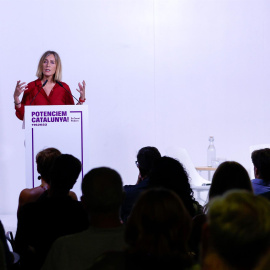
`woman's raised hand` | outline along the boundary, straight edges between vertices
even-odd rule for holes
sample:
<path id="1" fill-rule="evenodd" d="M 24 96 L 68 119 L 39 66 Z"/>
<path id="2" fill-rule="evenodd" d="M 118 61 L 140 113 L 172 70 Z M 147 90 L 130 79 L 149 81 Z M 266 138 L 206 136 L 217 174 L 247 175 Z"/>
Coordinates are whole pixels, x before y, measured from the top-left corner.
<path id="1" fill-rule="evenodd" d="M 15 104 L 18 103 L 20 103 L 19 98 L 19 97 L 21 94 L 23 92 L 28 89 L 28 87 L 26 83 L 24 82 L 21 83 L 20 79 L 18 82 L 17 80 L 17 82 L 14 93 L 14 98 Z"/>
<path id="2" fill-rule="evenodd" d="M 83 80 L 82 84 L 80 83 L 78 83 L 79 89 L 75 89 L 80 93 L 80 100 L 83 100 L 84 102 L 85 98 L 85 90 L 86 84 L 84 80 Z"/>

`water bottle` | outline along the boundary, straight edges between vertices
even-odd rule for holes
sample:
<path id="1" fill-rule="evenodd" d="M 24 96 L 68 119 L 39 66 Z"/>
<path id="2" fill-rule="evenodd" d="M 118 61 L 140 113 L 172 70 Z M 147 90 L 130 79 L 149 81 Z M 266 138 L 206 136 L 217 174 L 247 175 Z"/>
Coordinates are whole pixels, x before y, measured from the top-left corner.
<path id="1" fill-rule="evenodd" d="M 214 138 L 215 137 L 211 136 L 210 135 L 209 140 L 210 143 L 207 151 L 207 165 L 208 167 L 212 167 L 212 161 L 215 160 L 216 160 L 216 152 L 214 144 Z"/>

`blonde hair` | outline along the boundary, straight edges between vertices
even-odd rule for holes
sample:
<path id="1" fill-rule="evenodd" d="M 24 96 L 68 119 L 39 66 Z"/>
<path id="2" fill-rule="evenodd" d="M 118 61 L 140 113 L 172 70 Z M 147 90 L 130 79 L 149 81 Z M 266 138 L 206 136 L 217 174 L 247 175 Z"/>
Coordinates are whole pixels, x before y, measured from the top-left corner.
<path id="1" fill-rule="evenodd" d="M 40 79 L 44 78 L 43 77 L 43 66 L 42 66 L 45 59 L 48 55 L 54 55 L 56 63 L 56 71 L 53 77 L 53 80 L 56 81 L 61 81 L 62 79 L 62 66 L 60 56 L 54 51 L 46 51 L 41 57 L 39 61 L 38 67 L 37 69 L 36 76 Z"/>

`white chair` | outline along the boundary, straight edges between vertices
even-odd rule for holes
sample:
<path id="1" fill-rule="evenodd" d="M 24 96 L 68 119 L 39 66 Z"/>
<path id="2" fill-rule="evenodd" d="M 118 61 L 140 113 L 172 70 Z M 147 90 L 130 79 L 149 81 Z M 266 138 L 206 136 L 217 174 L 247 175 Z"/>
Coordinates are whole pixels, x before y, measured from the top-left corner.
<path id="1" fill-rule="evenodd" d="M 202 205 L 206 203 L 208 192 L 210 187 L 209 185 L 209 181 L 201 176 L 196 169 L 186 149 L 178 147 L 170 147 L 165 151 L 165 155 L 178 159 L 183 165 L 185 168 L 190 178 L 190 185 L 194 192 L 194 196 L 197 201 Z"/>
<path id="2" fill-rule="evenodd" d="M 251 155 L 253 151 L 266 148 L 270 148 L 270 144 L 258 144 L 256 145 L 252 145 L 249 147 L 250 155 L 250 178 L 253 179 L 255 178 L 254 171 L 254 166 L 251 159 Z"/>

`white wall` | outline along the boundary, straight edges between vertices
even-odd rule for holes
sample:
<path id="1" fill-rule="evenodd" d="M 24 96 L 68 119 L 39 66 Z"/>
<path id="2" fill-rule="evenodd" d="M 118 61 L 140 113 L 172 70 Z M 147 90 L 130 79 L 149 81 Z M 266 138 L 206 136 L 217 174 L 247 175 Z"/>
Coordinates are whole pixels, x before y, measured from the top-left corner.
<path id="1" fill-rule="evenodd" d="M 134 163 L 138 149 L 147 145 L 157 146 L 163 154 L 170 145 L 182 146 L 187 149 L 196 165 L 206 165 L 206 152 L 209 134 L 215 136 L 217 156 L 240 162 L 249 170 L 249 145 L 269 142 L 269 99 L 270 45 L 269 19 L 270 1 L 255 0 L 142 0 L 34 1 L 20 0 L 6 1 L 0 0 L 0 145 L 0 213 L 15 213 L 19 191 L 25 187 L 24 146 L 24 133 L 21 129 L 21 122 L 14 116 L 13 93 L 17 79 L 29 82 L 34 80 L 38 60 L 42 53 L 49 49 L 55 50 L 60 54 L 63 65 L 63 81 L 69 84 L 73 92 L 77 96 L 76 87 L 78 82 L 84 79 L 87 83 L 87 101 L 90 111 L 91 141 L 90 153 L 93 158 L 89 167 L 102 166 L 109 166 L 118 170 L 122 176 L 125 184 L 134 182 L 138 172 Z"/>

